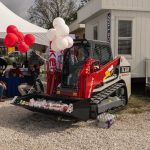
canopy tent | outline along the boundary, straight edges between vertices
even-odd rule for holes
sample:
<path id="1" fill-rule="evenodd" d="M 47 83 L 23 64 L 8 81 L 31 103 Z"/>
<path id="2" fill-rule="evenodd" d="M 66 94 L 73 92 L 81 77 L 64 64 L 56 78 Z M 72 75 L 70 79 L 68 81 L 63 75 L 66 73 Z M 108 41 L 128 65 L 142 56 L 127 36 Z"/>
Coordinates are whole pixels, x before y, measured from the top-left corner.
<path id="1" fill-rule="evenodd" d="M 30 33 L 34 35 L 36 40 L 35 41 L 36 44 L 44 45 L 48 45 L 49 44 L 46 38 L 46 36 L 47 30 L 38 26 L 35 25 L 27 21 L 20 17 L 10 10 L 1 2 L 0 3 L 0 39 L 4 39 L 4 38 L 6 35 L 6 29 L 9 25 L 13 25 L 17 26 L 18 29 L 25 34 L 26 34 Z"/>

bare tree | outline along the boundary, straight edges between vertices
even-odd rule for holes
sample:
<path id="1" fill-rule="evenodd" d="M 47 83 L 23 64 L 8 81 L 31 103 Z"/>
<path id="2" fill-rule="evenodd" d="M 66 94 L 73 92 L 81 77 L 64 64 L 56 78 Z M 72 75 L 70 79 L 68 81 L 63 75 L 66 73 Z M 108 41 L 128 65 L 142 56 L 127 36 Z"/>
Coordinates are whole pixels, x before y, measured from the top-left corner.
<path id="1" fill-rule="evenodd" d="M 77 0 L 77 2 L 78 6 L 77 4 L 78 7 L 75 13 L 74 13 L 69 17 L 67 21 L 68 21 L 69 24 L 73 22 L 73 21 L 77 19 L 77 14 L 78 10 L 82 8 L 88 1 L 91 1 L 89 0 Z"/>
<path id="2" fill-rule="evenodd" d="M 80 7 L 82 7 L 90 0 L 80 0 Z"/>
<path id="3" fill-rule="evenodd" d="M 64 18 L 69 24 L 72 19 L 72 17 L 76 12 L 78 8 L 78 5 L 76 4 L 76 0 L 35 0 L 34 5 L 29 8 L 28 12 L 29 20 L 34 23 L 40 26 L 48 29 L 52 27 L 52 22 L 56 17 L 60 17 Z"/>

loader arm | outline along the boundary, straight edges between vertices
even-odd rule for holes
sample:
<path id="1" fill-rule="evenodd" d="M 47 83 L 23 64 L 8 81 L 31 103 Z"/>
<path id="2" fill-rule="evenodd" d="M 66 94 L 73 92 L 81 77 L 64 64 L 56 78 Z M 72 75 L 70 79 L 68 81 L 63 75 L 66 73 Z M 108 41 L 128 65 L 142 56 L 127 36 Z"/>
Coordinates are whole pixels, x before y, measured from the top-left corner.
<path id="1" fill-rule="evenodd" d="M 99 69 L 92 69 L 95 62 L 94 60 L 90 63 L 88 64 L 90 65 L 86 65 L 82 68 L 84 69 L 81 71 L 79 83 L 80 83 L 80 89 L 79 87 L 80 91 L 80 97 L 85 98 L 90 98 L 92 93 L 95 88 L 103 86 L 105 79 L 106 79 L 114 75 L 115 74 L 117 78 L 118 73 L 117 75 L 115 71 L 115 70 L 120 63 L 120 57 L 118 57 L 113 60 L 109 62 L 103 66 L 100 66 L 100 63 L 99 65 Z M 83 70 L 91 70 L 88 73 L 84 71 Z"/>

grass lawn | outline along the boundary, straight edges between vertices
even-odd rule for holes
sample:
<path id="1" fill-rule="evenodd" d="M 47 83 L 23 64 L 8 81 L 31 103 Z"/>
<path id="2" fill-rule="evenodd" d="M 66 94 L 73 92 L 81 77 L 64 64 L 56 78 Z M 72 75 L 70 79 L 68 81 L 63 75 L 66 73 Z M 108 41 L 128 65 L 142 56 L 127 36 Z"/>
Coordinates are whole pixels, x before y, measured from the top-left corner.
<path id="1" fill-rule="evenodd" d="M 132 94 L 128 102 L 128 104 L 124 110 L 119 112 L 119 114 L 126 113 L 136 114 L 146 112 L 148 112 L 146 111 L 150 112 L 150 89 L 147 93 L 146 95 L 145 92 L 145 83 L 132 83 Z"/>
<path id="2" fill-rule="evenodd" d="M 149 111 L 150 113 L 150 96 L 136 95 L 135 94 L 131 96 L 129 100 L 128 104 L 124 110 L 117 113 L 121 114 L 126 113 L 136 114 L 145 112 Z"/>

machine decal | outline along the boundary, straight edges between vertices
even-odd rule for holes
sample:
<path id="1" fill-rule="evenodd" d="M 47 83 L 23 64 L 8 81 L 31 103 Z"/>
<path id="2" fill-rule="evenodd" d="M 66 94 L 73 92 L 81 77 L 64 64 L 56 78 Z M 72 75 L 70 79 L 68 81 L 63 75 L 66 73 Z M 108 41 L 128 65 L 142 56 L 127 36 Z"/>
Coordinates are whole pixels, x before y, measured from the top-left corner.
<path id="1" fill-rule="evenodd" d="M 124 77 L 129 76 L 129 73 L 122 73 L 120 76 Z"/>
<path id="2" fill-rule="evenodd" d="M 105 77 L 102 79 L 104 80 L 111 76 L 113 72 L 114 66 L 113 65 L 109 68 L 108 69 L 105 73 Z"/>
<path id="3" fill-rule="evenodd" d="M 123 66 L 121 67 L 120 68 L 120 73 L 130 73 L 131 71 L 131 67 L 129 66 Z"/>
<path id="4" fill-rule="evenodd" d="M 43 100 L 45 101 L 39 101 L 32 98 L 32 99 L 29 100 L 29 102 L 22 100 L 18 101 L 18 104 L 23 105 L 24 105 L 37 108 L 49 109 L 50 110 L 58 111 L 71 113 L 73 110 L 73 105 L 71 104 L 66 104 L 59 102 L 57 103 L 53 101 L 49 101 Z"/>

